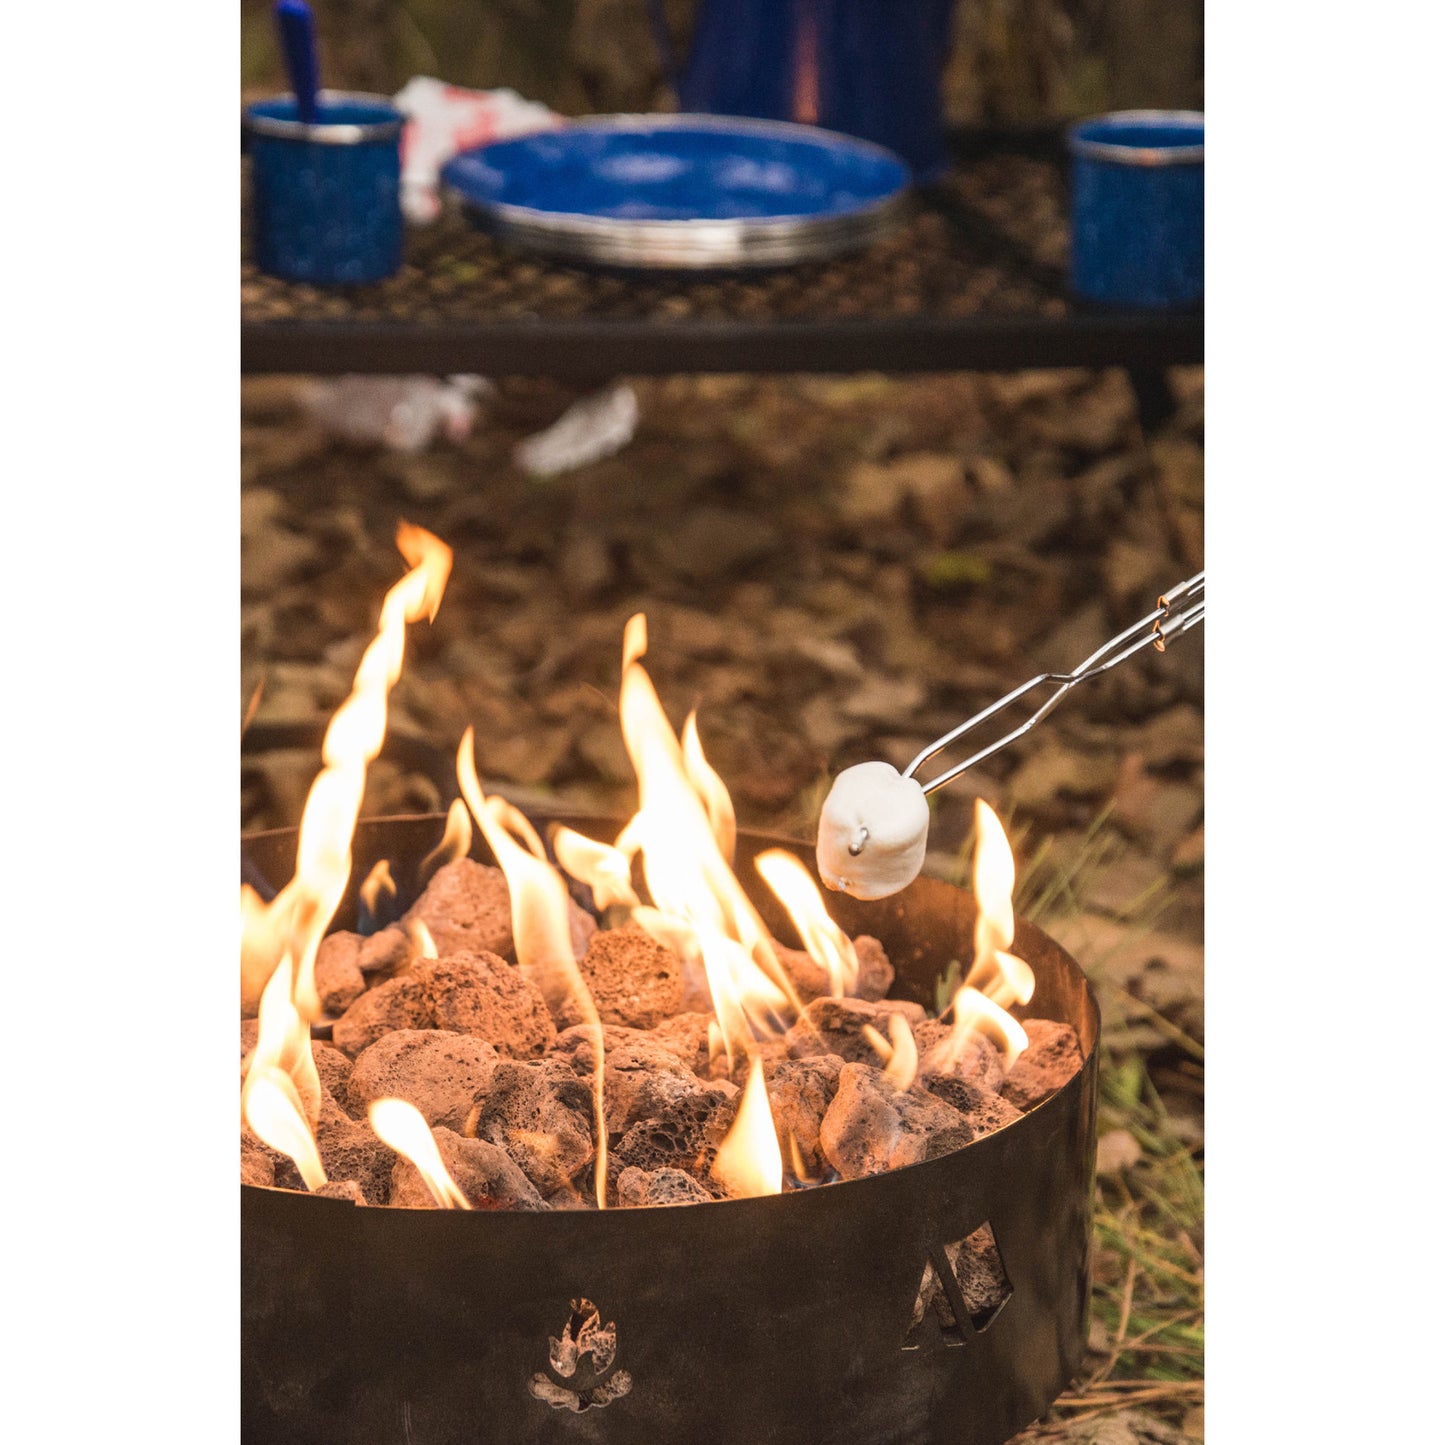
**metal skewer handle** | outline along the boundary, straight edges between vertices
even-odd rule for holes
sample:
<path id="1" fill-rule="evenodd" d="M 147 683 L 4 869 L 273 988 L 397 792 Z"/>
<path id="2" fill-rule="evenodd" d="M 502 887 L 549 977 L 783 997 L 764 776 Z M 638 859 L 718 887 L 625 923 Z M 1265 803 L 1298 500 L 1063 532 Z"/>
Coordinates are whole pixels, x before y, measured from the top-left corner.
<path id="1" fill-rule="evenodd" d="M 925 794 L 933 792 L 1027 733 L 1048 716 L 1074 687 L 1109 670 L 1147 646 L 1163 652 L 1169 640 L 1203 621 L 1205 606 L 1205 575 L 1202 571 L 1159 597 L 1155 610 L 1104 644 L 1070 673 L 1043 673 L 1022 685 L 935 741 L 917 755 L 902 774 L 911 778 L 923 764 L 1038 687 L 1052 687 L 1054 691 L 1037 711 L 1006 735 L 920 786 Z"/>

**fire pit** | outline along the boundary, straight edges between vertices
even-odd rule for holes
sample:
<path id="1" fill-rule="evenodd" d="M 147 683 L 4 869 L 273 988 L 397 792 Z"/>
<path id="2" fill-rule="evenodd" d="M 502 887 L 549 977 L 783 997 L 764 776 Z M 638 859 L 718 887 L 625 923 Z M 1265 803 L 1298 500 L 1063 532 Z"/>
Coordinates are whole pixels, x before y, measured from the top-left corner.
<path id="1" fill-rule="evenodd" d="M 402 1441 L 441 1445 L 494 1441 L 858 1441 L 997 1445 L 1041 1414 L 1078 1369 L 1086 1335 L 1099 1011 L 1078 966 L 1045 935 L 1021 921 L 1013 950 L 1035 970 L 1036 990 L 1018 1016 L 1066 1021 L 1078 1032 L 1085 1065 L 1064 1087 L 1006 1127 L 953 1152 L 891 1172 L 784 1194 L 688 1206 L 529 1213 L 369 1208 L 284 1190 L 242 1186 L 243 1417 L 245 1437 L 253 1442 Z M 970 962 L 976 908 L 971 894 L 922 878 L 889 900 L 869 904 L 834 895 L 829 908 L 846 933 L 876 935 L 897 969 L 891 996 L 933 1005 L 937 981 L 954 959 Z M 430 816 L 361 821 L 352 840 L 351 882 L 336 917 L 357 916 L 356 882 L 388 859 L 405 904 L 415 893 L 416 864 L 435 847 L 445 820 Z M 982 1231 L 995 1243 L 1006 1280 L 1002 1304 L 970 1314 L 964 1242 Z M 245 876 L 284 885 L 296 859 L 296 832 L 282 829 L 244 840 Z M 808 847 L 744 833 L 737 838 L 740 865 L 779 845 L 810 862 Z M 593 837 L 618 830 L 619 821 L 555 816 Z M 781 907 L 759 900 L 768 927 L 787 930 Z M 480 836 L 471 856 L 492 861 Z"/>

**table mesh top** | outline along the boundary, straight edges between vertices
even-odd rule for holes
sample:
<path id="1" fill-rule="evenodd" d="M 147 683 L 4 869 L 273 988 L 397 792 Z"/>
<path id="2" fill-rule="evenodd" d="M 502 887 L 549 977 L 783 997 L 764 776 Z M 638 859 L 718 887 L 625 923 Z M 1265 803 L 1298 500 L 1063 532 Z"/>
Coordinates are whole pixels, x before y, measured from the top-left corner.
<path id="1" fill-rule="evenodd" d="M 496 240 L 454 208 L 433 225 L 408 228 L 405 263 L 397 275 L 379 283 L 340 290 L 287 283 L 259 274 L 250 258 L 249 240 L 243 240 L 242 323 L 348 322 L 481 325 L 525 321 L 647 322 L 662 325 L 720 321 L 785 322 L 1034 317 L 1064 319 L 1074 312 L 1067 291 L 1067 178 L 1061 151 L 1057 154 L 993 153 L 965 156 L 944 182 L 917 194 L 900 229 L 853 255 L 771 271 L 700 274 L 613 273 L 533 257 Z"/>

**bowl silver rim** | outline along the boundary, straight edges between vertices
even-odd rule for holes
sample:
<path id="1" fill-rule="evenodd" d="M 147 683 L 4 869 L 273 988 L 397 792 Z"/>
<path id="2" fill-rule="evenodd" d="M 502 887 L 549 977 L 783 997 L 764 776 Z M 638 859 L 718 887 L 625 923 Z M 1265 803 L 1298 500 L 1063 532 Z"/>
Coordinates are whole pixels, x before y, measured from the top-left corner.
<path id="1" fill-rule="evenodd" d="M 904 178 L 896 190 L 851 209 L 819 217 L 781 216 L 740 218 L 621 219 L 475 199 L 444 179 L 443 187 L 505 239 L 554 256 L 616 264 L 691 269 L 725 266 L 768 265 L 823 258 L 865 244 L 891 228 L 901 215 L 912 177 L 906 162 L 880 145 L 817 127 L 788 122 L 682 113 L 663 115 L 623 115 L 578 119 L 576 127 L 609 131 L 703 129 L 842 143 L 895 163 Z"/>

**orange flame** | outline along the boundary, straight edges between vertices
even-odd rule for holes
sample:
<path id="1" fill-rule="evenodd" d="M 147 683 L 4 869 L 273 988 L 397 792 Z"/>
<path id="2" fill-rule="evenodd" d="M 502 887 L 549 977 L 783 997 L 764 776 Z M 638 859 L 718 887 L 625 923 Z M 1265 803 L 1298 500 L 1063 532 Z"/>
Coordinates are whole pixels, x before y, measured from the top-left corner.
<path id="1" fill-rule="evenodd" d="M 427 959 L 436 959 L 439 955 L 437 946 L 427 925 L 420 919 L 408 919 L 401 926 L 408 937 L 418 956 Z"/>
<path id="2" fill-rule="evenodd" d="M 380 1098 L 368 1105 L 368 1118 L 372 1129 L 379 1139 L 405 1158 L 416 1168 L 428 1190 L 440 1208 L 470 1209 L 470 1203 L 447 1169 L 432 1133 L 423 1116 L 411 1103 L 397 1098 Z"/>
<path id="3" fill-rule="evenodd" d="M 735 811 L 728 791 L 719 774 L 712 768 L 703 751 L 697 728 L 697 715 L 694 709 L 685 721 L 681 741 L 684 764 L 688 777 L 703 803 L 716 840 L 719 853 L 731 867 L 734 861 L 736 845 L 736 824 Z"/>
<path id="4" fill-rule="evenodd" d="M 642 905 L 631 884 L 630 864 L 626 855 L 610 845 L 592 839 L 559 824 L 552 830 L 551 841 L 559 864 L 571 876 L 591 888 L 596 906 L 600 911 L 615 906 L 636 908 Z"/>
<path id="5" fill-rule="evenodd" d="M 540 839 L 522 813 L 498 796 L 484 796 L 475 768 L 473 729 L 467 728 L 458 750 L 457 773 L 462 795 L 506 877 L 510 895 L 513 938 L 520 969 L 542 992 L 554 1014 L 570 1002 L 578 1008 L 594 1039 L 593 1095 L 597 1128 L 595 1186 L 598 1208 L 606 1208 L 607 1133 L 603 1101 L 604 1040 L 601 1022 L 573 950 L 568 891 L 562 876 L 545 860 Z M 515 833 L 534 845 L 534 852 L 519 845 Z"/>
<path id="6" fill-rule="evenodd" d="M 359 889 L 360 898 L 369 915 L 374 919 L 377 915 L 383 896 L 389 901 L 395 899 L 397 891 L 387 860 L 383 859 L 374 865 Z"/>
<path id="7" fill-rule="evenodd" d="M 899 1088 L 906 1090 L 917 1075 L 919 1060 L 917 1045 L 907 1021 L 900 1014 L 894 1013 L 888 1017 L 889 1038 L 871 1025 L 865 1024 L 860 1032 L 885 1062 L 884 1075 Z"/>
<path id="8" fill-rule="evenodd" d="M 908 1090 L 917 1075 L 919 1060 L 917 1045 L 908 1022 L 900 1014 L 894 1013 L 889 1016 L 889 1031 L 893 1052 L 884 1071 L 885 1075 L 901 1090 Z"/>
<path id="9" fill-rule="evenodd" d="M 1006 950 L 1013 942 L 1015 927 L 1012 894 L 1016 875 L 1015 864 L 1004 827 L 994 811 L 980 797 L 975 806 L 976 836 L 973 882 L 978 911 L 975 927 L 973 963 L 952 1003 L 954 1021 L 950 1036 L 932 1051 L 931 1061 L 950 1069 L 962 1059 L 969 1040 L 981 1031 L 994 1039 L 1004 1053 L 1006 1069 L 1028 1045 L 1027 1034 L 1005 1009 L 1016 1003 L 1027 1003 L 1034 993 L 1035 977 L 1029 965 Z"/>
<path id="10" fill-rule="evenodd" d="M 290 1081 L 305 1122 L 313 1129 L 320 1118 L 322 1088 L 311 1048 L 309 1028 L 294 1004 L 292 996 L 292 963 L 287 954 L 273 973 L 261 996 L 256 1046 L 251 1055 L 242 1095 L 243 1114 L 252 1078 L 268 1069 L 278 1072 Z"/>
<path id="11" fill-rule="evenodd" d="M 782 1193 L 782 1157 L 767 1095 L 761 1059 L 754 1055 L 736 1118 L 717 1152 L 712 1173 L 733 1197 L 753 1197 Z"/>
<path id="12" fill-rule="evenodd" d="M 461 799 L 454 799 L 449 807 L 442 837 L 437 844 L 423 859 L 418 868 L 418 883 L 423 887 L 440 868 L 467 855 L 470 850 L 473 833 L 469 812 Z"/>
<path id="13" fill-rule="evenodd" d="M 316 952 L 339 904 L 352 868 L 350 846 L 364 791 L 367 768 L 380 751 L 385 736 L 388 695 L 402 668 L 406 625 L 425 616 L 434 618 L 450 572 L 452 551 L 430 533 L 402 521 L 396 543 L 411 568 L 384 598 L 378 632 L 362 656 L 350 694 L 332 717 L 323 741 L 323 769 L 312 785 L 301 819 L 294 877 L 262 911 L 243 900 L 243 1010 L 275 968 L 283 950 L 289 950 L 295 967 L 293 991 L 299 1012 L 307 1019 L 319 1018 L 322 1009 L 313 978 Z"/>
<path id="14" fill-rule="evenodd" d="M 961 1059 L 967 1042 L 980 1032 L 997 1045 L 1004 1056 L 1004 1069 L 1009 1069 L 1028 1045 L 1028 1037 L 1021 1024 L 1003 1008 L 977 989 L 965 985 L 956 995 L 952 1005 L 955 1017 L 953 1030 L 939 1047 L 943 1052 L 941 1061 L 950 1067 Z"/>
<path id="15" fill-rule="evenodd" d="M 316 1190 L 328 1182 L 313 1135 L 302 1111 L 302 1106 L 292 1079 L 279 1068 L 264 1066 L 248 1074 L 243 1105 L 243 1116 L 252 1130 L 264 1143 L 293 1159 L 308 1190 Z"/>
<path id="16" fill-rule="evenodd" d="M 713 1002 L 731 1057 L 758 1035 L 782 1033 L 782 1013 L 802 1014 L 802 1006 L 779 964 L 766 929 L 720 850 L 712 815 L 640 659 L 646 650 L 646 620 L 638 613 L 626 626 L 620 708 L 624 742 L 638 779 L 640 808 L 617 839 L 617 848 L 626 858 L 642 852 L 644 877 L 657 912 L 668 917 L 670 931 L 678 922 L 695 935 L 684 955 L 703 958 Z M 640 912 L 637 920 L 651 932 L 657 916 Z"/>
<path id="17" fill-rule="evenodd" d="M 833 997 L 851 995 L 856 987 L 859 967 L 854 944 L 828 914 L 821 895 L 805 865 L 792 854 L 780 849 L 770 849 L 758 856 L 754 866 L 787 911 L 809 956 L 828 973 Z"/>

